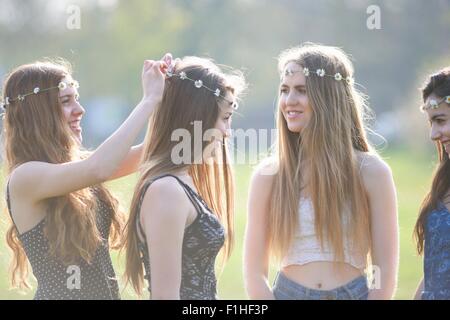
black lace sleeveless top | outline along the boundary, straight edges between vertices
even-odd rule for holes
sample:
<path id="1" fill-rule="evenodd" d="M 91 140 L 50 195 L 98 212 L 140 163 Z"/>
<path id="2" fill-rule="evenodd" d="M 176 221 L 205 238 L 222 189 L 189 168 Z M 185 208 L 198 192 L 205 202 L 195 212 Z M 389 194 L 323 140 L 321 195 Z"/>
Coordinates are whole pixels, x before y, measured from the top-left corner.
<path id="1" fill-rule="evenodd" d="M 197 216 L 193 222 L 185 228 L 182 247 L 182 273 L 180 289 L 180 299 L 185 300 L 217 300 L 215 268 L 215 263 L 216 257 L 223 245 L 225 240 L 225 230 L 216 216 L 209 208 L 205 201 L 191 188 L 179 178 L 175 176 L 167 174 L 156 178 L 148 182 L 144 186 L 141 192 L 138 208 L 137 221 L 136 222 L 142 235 L 144 234 L 139 218 L 141 205 L 146 192 L 151 183 L 156 180 L 165 177 L 170 176 L 176 179 L 184 189 L 188 197 L 195 207 L 197 212 Z M 145 270 L 145 277 L 149 285 L 148 289 L 151 293 L 150 282 L 150 263 L 147 246 L 146 242 L 140 242 L 139 246 Z"/>
<path id="2" fill-rule="evenodd" d="M 97 227 L 103 239 L 102 243 L 97 250 L 90 264 L 80 258 L 79 263 L 67 266 L 58 261 L 58 259 L 49 255 L 49 244 L 44 232 L 46 222 L 45 218 L 38 223 L 35 227 L 17 236 L 21 242 L 32 268 L 33 274 L 37 280 L 37 287 L 34 299 L 39 300 L 109 300 L 120 299 L 119 289 L 118 284 L 110 256 L 108 239 L 112 219 L 111 208 L 100 200 L 96 217 L 97 223 Z M 9 213 L 14 223 L 12 216 L 9 193 L 9 185 L 8 183 L 6 196 Z"/>

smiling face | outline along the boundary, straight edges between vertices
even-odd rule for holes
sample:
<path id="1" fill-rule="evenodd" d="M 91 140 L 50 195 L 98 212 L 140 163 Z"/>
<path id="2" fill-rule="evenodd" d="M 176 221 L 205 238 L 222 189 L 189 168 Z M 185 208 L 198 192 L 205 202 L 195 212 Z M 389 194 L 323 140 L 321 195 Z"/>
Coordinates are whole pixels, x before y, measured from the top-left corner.
<path id="1" fill-rule="evenodd" d="M 434 141 L 440 142 L 443 146 L 447 154 L 450 154 L 450 105 L 443 101 L 442 101 L 437 108 L 428 108 L 426 111 L 431 126 L 430 131 L 430 138 Z M 426 99 L 425 104 L 428 106 L 432 100 L 439 101 L 443 99 L 432 94 Z"/>
<path id="2" fill-rule="evenodd" d="M 82 117 L 85 112 L 84 108 L 80 105 L 79 101 L 79 95 L 77 89 L 69 85 L 63 90 L 59 90 L 59 99 L 63 112 L 65 119 L 69 126 L 72 131 L 81 145 L 82 139 L 82 134 L 81 121 Z M 73 80 L 69 75 L 61 81 L 67 83 L 71 83 Z"/>
<path id="3" fill-rule="evenodd" d="M 279 99 L 279 107 L 287 124 L 288 129 L 292 132 L 299 133 L 306 127 L 310 120 L 312 115 L 312 111 L 306 91 L 306 79 L 303 73 L 303 68 L 294 62 L 289 62 L 286 66 L 285 70 L 288 69 L 292 71 L 290 74 L 283 76 L 280 86 Z"/>

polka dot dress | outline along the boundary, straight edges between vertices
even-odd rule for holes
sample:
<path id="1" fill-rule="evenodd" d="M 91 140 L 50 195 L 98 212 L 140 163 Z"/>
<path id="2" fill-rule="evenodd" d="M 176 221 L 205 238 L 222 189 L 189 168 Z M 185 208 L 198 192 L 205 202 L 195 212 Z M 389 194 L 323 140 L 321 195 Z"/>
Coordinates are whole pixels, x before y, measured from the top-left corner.
<path id="1" fill-rule="evenodd" d="M 111 223 L 112 209 L 100 200 L 96 218 L 97 222 L 97 227 L 103 239 L 102 243 L 97 250 L 90 264 L 80 258 L 80 262 L 76 264 L 67 266 L 57 260 L 49 255 L 49 245 L 44 233 L 45 223 L 45 217 L 40 223 L 30 230 L 18 236 L 21 242 L 32 268 L 33 274 L 36 277 L 38 285 L 34 299 L 39 300 L 107 300 L 120 299 L 119 288 L 109 252 L 109 245 L 108 240 Z M 9 191 L 7 186 L 7 200 L 9 212 L 10 212 Z"/>

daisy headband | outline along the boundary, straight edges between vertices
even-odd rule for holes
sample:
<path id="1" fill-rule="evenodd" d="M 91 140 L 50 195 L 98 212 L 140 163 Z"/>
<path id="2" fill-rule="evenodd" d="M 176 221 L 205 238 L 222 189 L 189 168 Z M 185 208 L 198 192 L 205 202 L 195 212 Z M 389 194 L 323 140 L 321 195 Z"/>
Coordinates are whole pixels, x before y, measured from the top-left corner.
<path id="1" fill-rule="evenodd" d="M 429 100 L 427 104 L 426 104 L 421 107 L 421 111 L 425 111 L 431 109 L 435 109 L 439 108 L 439 105 L 443 102 L 448 103 L 446 104 L 450 105 L 450 95 L 439 100 L 431 99 Z"/>
<path id="2" fill-rule="evenodd" d="M 344 78 L 339 72 L 334 74 L 335 75 L 327 74 L 323 68 L 318 68 L 315 72 L 311 72 L 308 68 L 304 67 L 303 70 L 297 70 L 295 71 L 291 69 L 287 68 L 284 72 L 284 76 L 290 76 L 294 74 L 294 73 L 301 72 L 303 73 L 305 77 L 309 77 L 311 75 L 316 75 L 321 78 L 326 77 L 331 77 L 335 79 L 333 80 L 340 81 L 344 81 L 348 84 L 352 84 L 354 83 L 354 79 L 350 76 L 348 76 Z"/>
<path id="3" fill-rule="evenodd" d="M 219 88 L 212 89 L 204 85 L 202 80 L 200 79 L 195 80 L 187 76 L 187 74 L 183 71 L 176 73 L 174 71 L 175 64 L 179 61 L 179 57 L 178 59 L 173 60 L 171 65 L 168 68 L 166 72 L 166 76 L 169 78 L 176 77 L 182 80 L 187 80 L 193 83 L 196 88 L 198 89 L 203 88 L 212 93 L 217 97 L 220 97 L 227 102 L 236 110 L 238 109 L 238 103 L 235 101 L 231 101 L 224 96 Z"/>
<path id="4" fill-rule="evenodd" d="M 79 83 L 74 80 L 70 82 L 66 82 L 62 81 L 56 86 L 48 88 L 42 89 L 39 87 L 35 87 L 32 92 L 27 93 L 23 94 L 19 94 L 16 98 L 5 97 L 4 101 L 0 102 L 0 107 L 4 109 L 6 109 L 12 102 L 19 101 L 24 101 L 26 97 L 32 95 L 36 95 L 43 92 L 49 91 L 55 89 L 64 90 L 68 87 L 71 87 L 76 89 L 79 88 Z"/>

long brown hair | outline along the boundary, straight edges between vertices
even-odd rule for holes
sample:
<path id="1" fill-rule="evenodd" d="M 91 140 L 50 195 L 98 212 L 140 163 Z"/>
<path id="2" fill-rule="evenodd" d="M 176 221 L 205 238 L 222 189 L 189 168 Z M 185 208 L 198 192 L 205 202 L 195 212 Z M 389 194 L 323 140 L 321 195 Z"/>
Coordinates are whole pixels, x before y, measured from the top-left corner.
<path id="1" fill-rule="evenodd" d="M 426 219 L 431 211 L 437 208 L 439 202 L 444 200 L 450 188 L 450 162 L 448 154 L 445 152 L 444 147 L 440 141 L 436 141 L 436 146 L 438 154 L 439 163 L 434 173 L 431 188 L 423 200 L 421 205 L 419 214 L 414 231 L 414 237 L 416 242 L 416 246 L 418 254 L 422 254 L 424 248 Z M 450 67 L 446 67 L 428 78 L 422 88 L 422 93 L 423 103 L 432 94 L 442 98 L 450 94 Z"/>
<path id="2" fill-rule="evenodd" d="M 149 181 L 162 174 L 175 173 L 187 168 L 196 188 L 201 196 L 221 221 L 225 227 L 227 234 L 222 256 L 227 260 L 233 247 L 234 230 L 233 226 L 234 198 L 234 187 L 233 176 L 225 138 L 221 150 L 214 156 L 222 158 L 209 163 L 194 163 L 202 155 L 197 153 L 192 141 L 191 146 L 191 164 L 175 164 L 172 158 L 172 151 L 177 143 L 171 139 L 172 133 L 178 129 L 184 129 L 188 131 L 191 137 L 195 137 L 192 122 L 201 121 L 203 130 L 214 128 L 219 112 L 218 98 L 212 92 L 197 89 L 192 82 L 173 77 L 167 80 L 161 105 L 156 109 L 149 123 L 141 172 L 134 194 L 131 205 L 129 218 L 125 233 L 126 263 L 125 278 L 127 283 L 131 282 L 135 291 L 140 295 L 143 287 L 143 267 L 138 246 L 139 241 L 136 222 L 138 214 L 139 201 L 144 185 Z M 237 97 L 244 87 L 244 81 L 242 75 L 237 72 L 226 75 L 210 60 L 194 57 L 185 57 L 175 65 L 175 73 L 184 72 L 190 79 L 201 79 L 204 85 L 210 88 L 219 88 L 221 92 L 230 91 Z M 200 151 L 202 154 L 209 142 L 204 141 Z"/>
<path id="3" fill-rule="evenodd" d="M 65 120 L 59 99 L 58 90 L 51 90 L 28 96 L 23 101 L 17 100 L 7 106 L 4 119 L 4 142 L 6 157 L 6 171 L 8 176 L 17 166 L 30 161 L 39 161 L 57 164 L 83 159 L 88 156 L 88 152 L 81 149 L 77 141 Z M 95 221 L 98 200 L 102 201 L 111 208 L 113 213 L 110 237 L 112 247 L 118 247 L 123 218 L 118 209 L 118 202 L 103 185 L 98 185 L 92 188 L 86 188 L 61 196 L 46 199 L 47 214 L 45 218 L 45 235 L 49 242 L 50 255 L 55 257 L 64 264 L 78 263 L 81 258 L 90 263 L 96 249 L 102 240 Z M 35 87 L 44 88 L 56 87 L 64 77 L 71 77 L 71 66 L 61 58 L 54 62 L 49 61 L 37 62 L 20 66 L 15 69 L 6 77 L 3 87 L 3 97 L 16 97 L 20 94 L 32 92 Z M 13 258 L 11 266 L 12 286 L 28 287 L 27 278 L 29 270 L 25 252 L 19 239 L 19 233 L 11 220 L 11 225 L 7 233 L 7 242 L 13 252 Z"/>
<path id="4" fill-rule="evenodd" d="M 363 109 L 367 107 L 361 94 L 350 84 L 327 77 L 308 76 L 306 80 L 306 91 L 312 110 L 312 116 L 307 126 L 302 130 L 301 135 L 290 131 L 279 107 L 277 118 L 278 136 L 276 161 L 278 165 L 278 170 L 274 178 L 267 229 L 269 236 L 270 249 L 278 263 L 286 254 L 292 242 L 297 226 L 301 223 L 298 219 L 299 202 L 302 188 L 306 188 L 313 204 L 315 215 L 315 230 L 321 245 L 327 240 L 334 251 L 336 261 L 342 261 L 344 254 L 344 235 L 348 235 L 358 249 L 367 254 L 370 247 L 370 226 L 368 198 L 361 181 L 356 151 L 368 152 L 370 148 L 363 125 Z M 344 79 L 348 76 L 353 76 L 353 67 L 345 53 L 338 48 L 308 43 L 282 52 L 279 57 L 279 71 L 281 76 L 288 62 L 294 62 L 303 68 L 311 70 L 323 69 L 329 74 L 340 73 Z M 348 229 L 344 229 L 344 222 L 348 218 Z"/>

